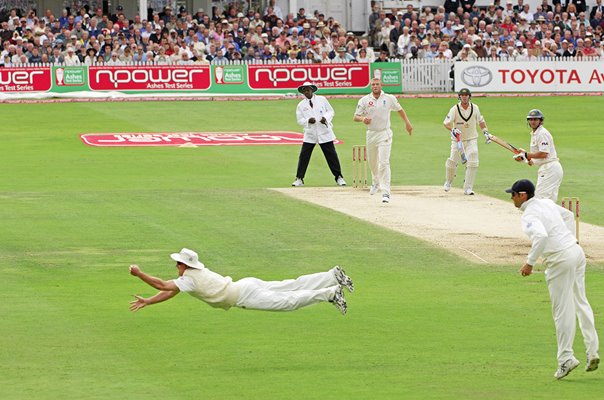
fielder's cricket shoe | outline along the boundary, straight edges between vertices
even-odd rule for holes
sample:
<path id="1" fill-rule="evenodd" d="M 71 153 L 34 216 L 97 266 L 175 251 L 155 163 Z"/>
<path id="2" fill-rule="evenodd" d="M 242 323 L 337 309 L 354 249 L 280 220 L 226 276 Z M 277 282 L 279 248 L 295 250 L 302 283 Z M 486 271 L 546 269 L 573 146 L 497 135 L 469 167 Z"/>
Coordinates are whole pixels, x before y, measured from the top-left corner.
<path id="1" fill-rule="evenodd" d="M 451 182 L 446 181 L 444 184 L 444 190 L 445 192 L 449 192 L 451 188 Z"/>
<path id="2" fill-rule="evenodd" d="M 337 178 L 336 182 L 338 186 L 346 186 L 346 182 L 343 177 L 342 178 L 341 176 Z"/>
<path id="3" fill-rule="evenodd" d="M 587 357 L 587 361 L 585 369 L 586 372 L 591 372 L 597 370 L 600 360 L 599 355 L 595 354 L 597 355 Z"/>
<path id="4" fill-rule="evenodd" d="M 294 182 L 293 181 L 292 186 L 297 187 L 305 186 L 304 185 L 304 183 L 302 179 L 300 178 L 296 178 Z"/>
<path id="5" fill-rule="evenodd" d="M 383 194 L 382 199 L 382 203 L 389 203 L 390 199 L 390 195 L 388 194 Z"/>
<path id="6" fill-rule="evenodd" d="M 334 297 L 330 300 L 329 301 L 334 304 L 335 307 L 340 311 L 342 315 L 345 315 L 347 311 L 347 305 L 341 286 L 337 286 L 335 293 L 334 292 Z"/>
<path id="7" fill-rule="evenodd" d="M 354 290 L 354 285 L 352 280 L 345 272 L 340 266 L 335 266 L 334 269 L 334 273 L 336 280 L 340 286 L 346 287 L 348 291 L 352 293 Z"/>
<path id="8" fill-rule="evenodd" d="M 574 357 L 572 357 L 559 366 L 559 367 L 556 372 L 555 371 L 554 377 L 559 380 L 565 377 L 580 364 L 579 360 L 578 360 Z"/>
<path id="9" fill-rule="evenodd" d="M 370 188 L 369 194 L 372 195 L 373 195 L 378 192 L 379 188 L 380 187 L 376 184 L 372 184 Z"/>
<path id="10" fill-rule="evenodd" d="M 475 192 L 474 191 L 470 189 L 466 189 L 465 191 L 464 189 L 464 195 L 475 195 Z"/>

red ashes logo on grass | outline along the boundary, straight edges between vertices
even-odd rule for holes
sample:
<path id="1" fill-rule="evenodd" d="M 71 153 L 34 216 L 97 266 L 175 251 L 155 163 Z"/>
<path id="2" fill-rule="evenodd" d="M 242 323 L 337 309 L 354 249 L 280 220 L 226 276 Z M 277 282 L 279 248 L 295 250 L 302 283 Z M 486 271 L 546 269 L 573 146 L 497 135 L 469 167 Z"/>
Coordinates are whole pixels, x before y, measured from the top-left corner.
<path id="1" fill-rule="evenodd" d="M 273 132 L 200 132 L 178 133 L 114 133 L 84 134 L 80 135 L 82 141 L 87 145 L 101 147 L 122 147 L 145 146 L 175 146 L 186 147 L 209 146 L 254 145 L 290 145 L 301 144 L 303 140 L 303 135 L 296 132 L 277 131 Z M 341 144 L 341 141 L 336 140 L 334 144 Z"/>
<path id="2" fill-rule="evenodd" d="M 0 92 L 45 92 L 50 90 L 52 85 L 51 78 L 51 69 L 47 67 L 9 68 L 0 68 Z"/>

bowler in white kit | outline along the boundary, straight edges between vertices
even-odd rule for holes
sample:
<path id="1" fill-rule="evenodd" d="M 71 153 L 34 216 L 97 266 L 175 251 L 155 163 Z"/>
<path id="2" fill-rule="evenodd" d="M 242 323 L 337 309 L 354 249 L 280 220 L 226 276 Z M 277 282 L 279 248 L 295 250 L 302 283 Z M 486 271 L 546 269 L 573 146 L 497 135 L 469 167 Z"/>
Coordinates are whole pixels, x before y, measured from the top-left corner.
<path id="1" fill-rule="evenodd" d="M 367 156 L 372 178 L 372 185 L 370 189 L 371 196 L 381 189 L 382 197 L 382 202 L 386 203 L 390 201 L 391 172 L 390 159 L 393 133 L 391 129 L 390 114 L 393 111 L 397 112 L 405 124 L 408 134 L 412 135 L 413 127 L 406 113 L 394 95 L 383 93 L 381 80 L 375 77 L 371 81 L 371 93 L 361 98 L 358 102 L 353 120 L 357 122 L 362 122 L 367 126 L 366 136 Z"/>

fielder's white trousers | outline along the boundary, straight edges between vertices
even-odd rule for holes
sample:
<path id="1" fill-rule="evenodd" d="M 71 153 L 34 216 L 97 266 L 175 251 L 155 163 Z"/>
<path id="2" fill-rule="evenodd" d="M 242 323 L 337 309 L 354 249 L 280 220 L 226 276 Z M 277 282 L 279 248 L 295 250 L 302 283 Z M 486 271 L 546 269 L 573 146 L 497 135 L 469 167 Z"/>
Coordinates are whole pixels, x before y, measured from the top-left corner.
<path id="1" fill-rule="evenodd" d="M 338 286 L 333 269 L 325 272 L 301 276 L 297 278 L 280 281 L 265 281 L 255 278 L 245 278 L 235 282 L 239 289 L 240 294 L 235 306 L 248 309 L 272 311 L 290 311 L 320 302 L 328 301 L 332 299 Z"/>
<path id="2" fill-rule="evenodd" d="M 539 166 L 537 182 L 535 190 L 535 197 L 540 198 L 546 198 L 550 199 L 556 203 L 560 186 L 563 178 L 563 170 L 561 164 L 557 161 L 553 161 Z"/>
<path id="3" fill-rule="evenodd" d="M 598 353 L 599 341 L 595 328 L 594 315 L 585 293 L 585 275 L 586 259 L 582 248 L 577 244 L 569 248 L 546 257 L 545 262 L 545 275 L 552 304 L 552 312 L 556 330 L 558 350 L 557 355 L 558 363 L 561 364 L 574 356 L 573 345 L 576 329 L 576 317 L 579 322 L 579 326 L 583 336 L 587 355 L 592 357 Z"/>
<path id="4" fill-rule="evenodd" d="M 393 133 L 390 129 L 379 131 L 372 131 L 368 130 L 366 134 L 367 153 L 368 161 L 372 176 L 372 184 L 380 187 L 382 194 L 390 194 L 391 180 L 391 176 L 390 159 Z"/>

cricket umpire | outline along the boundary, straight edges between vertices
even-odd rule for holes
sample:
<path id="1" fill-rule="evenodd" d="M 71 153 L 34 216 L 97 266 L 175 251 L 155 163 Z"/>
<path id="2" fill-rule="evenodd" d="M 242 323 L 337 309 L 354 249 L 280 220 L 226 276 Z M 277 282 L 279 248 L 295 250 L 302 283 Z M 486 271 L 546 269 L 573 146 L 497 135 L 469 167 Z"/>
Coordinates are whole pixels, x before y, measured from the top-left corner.
<path id="1" fill-rule="evenodd" d="M 535 187 L 530 180 L 518 180 L 506 192 L 511 194 L 511 198 L 515 206 L 523 211 L 521 222 L 524 233 L 528 236 L 532 243 L 526 262 L 520 269 L 521 276 L 530 276 L 538 257 L 542 257 L 545 267 L 545 277 L 552 304 L 552 311 L 556 332 L 558 350 L 557 352 L 558 368 L 553 376 L 557 379 L 562 379 L 581 363 L 574 356 L 573 345 L 576 329 L 576 319 L 578 318 L 586 349 L 587 359 L 585 371 L 589 372 L 597 369 L 600 360 L 598 355 L 599 341 L 595 328 L 594 315 L 585 293 L 585 278 L 586 260 L 584 252 L 577 242 L 572 212 L 555 204 L 551 199 L 535 198 Z"/>
<path id="2" fill-rule="evenodd" d="M 296 112 L 297 123 L 304 128 L 304 136 L 298 162 L 296 177 L 291 186 L 303 186 L 306 172 L 311 156 L 316 144 L 319 144 L 336 182 L 340 186 L 345 186 L 346 183 L 342 175 L 340 164 L 334 143 L 336 137 L 332 128 L 332 120 L 335 114 L 332 107 L 324 96 L 318 96 L 314 94 L 318 89 L 316 85 L 306 82 L 298 88 L 298 91 L 303 94 L 305 98 L 298 104 Z"/>

